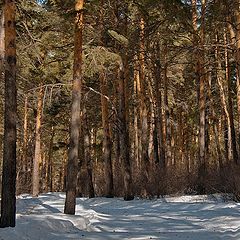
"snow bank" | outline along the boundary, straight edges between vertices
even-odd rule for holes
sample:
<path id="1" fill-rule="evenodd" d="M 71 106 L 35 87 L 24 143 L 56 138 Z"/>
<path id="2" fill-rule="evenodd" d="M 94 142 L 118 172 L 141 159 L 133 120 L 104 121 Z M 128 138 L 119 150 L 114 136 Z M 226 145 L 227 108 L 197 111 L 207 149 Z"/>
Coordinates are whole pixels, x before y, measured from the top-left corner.
<path id="1" fill-rule="evenodd" d="M 186 239 L 202 240 L 207 239 L 211 240 L 220 239 L 240 239 L 240 204 L 233 202 L 225 202 L 221 195 L 170 197 L 152 200 L 147 200 L 137 199 L 127 202 L 117 198 L 112 199 L 100 198 L 89 199 L 85 198 L 81 198 L 77 199 L 77 204 L 76 215 L 72 216 L 63 214 L 65 195 L 61 193 L 48 193 L 36 198 L 26 195 L 19 196 L 17 200 L 17 226 L 14 228 L 0 229 L 0 240 L 59 240 L 78 239 L 115 240 L 119 239 L 123 240 L 128 239 L 136 240 L 157 239 L 165 240 Z"/>

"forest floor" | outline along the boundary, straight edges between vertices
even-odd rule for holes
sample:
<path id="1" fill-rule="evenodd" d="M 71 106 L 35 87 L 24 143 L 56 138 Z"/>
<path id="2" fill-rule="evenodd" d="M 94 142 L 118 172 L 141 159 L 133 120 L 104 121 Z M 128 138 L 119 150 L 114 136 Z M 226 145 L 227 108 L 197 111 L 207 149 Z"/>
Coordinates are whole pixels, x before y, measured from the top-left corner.
<path id="1" fill-rule="evenodd" d="M 17 198 L 17 226 L 13 228 L 0 229 L 0 240 L 65 240 L 72 239 L 76 240 L 80 239 L 97 240 L 124 240 L 129 239 L 136 240 L 159 239 L 163 240 L 188 239 L 200 240 L 233 239 L 240 239 L 240 203 L 233 202 L 224 200 L 222 196 L 217 195 L 205 196 L 193 196 L 169 197 L 151 200 L 136 199 L 128 202 L 118 198 L 109 199 L 105 198 L 93 198 L 95 199 L 81 198 L 77 198 L 77 206 L 76 215 L 72 216 L 63 214 L 65 195 L 62 193 L 50 193 L 41 195 L 37 198 L 33 198 L 29 195 L 22 195 Z"/>

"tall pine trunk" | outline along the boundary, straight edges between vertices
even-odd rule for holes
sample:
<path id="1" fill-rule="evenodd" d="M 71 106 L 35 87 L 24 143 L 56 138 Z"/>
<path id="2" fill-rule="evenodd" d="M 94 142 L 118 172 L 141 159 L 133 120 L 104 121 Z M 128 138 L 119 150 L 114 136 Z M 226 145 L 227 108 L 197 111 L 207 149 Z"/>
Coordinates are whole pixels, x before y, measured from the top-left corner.
<path id="1" fill-rule="evenodd" d="M 69 214 L 75 214 L 76 198 L 76 190 L 78 169 L 79 153 L 80 125 L 81 127 L 80 115 L 81 105 L 80 107 L 82 88 L 82 60 L 83 22 L 83 12 L 84 0 L 77 0 L 75 4 L 76 17 L 75 18 L 75 28 L 74 51 L 74 56 L 73 77 L 72 100 L 70 135 L 70 141 L 68 159 L 67 165 L 66 188 L 66 197 L 65 204 L 64 213 Z"/>
<path id="2" fill-rule="evenodd" d="M 112 144 L 110 134 L 109 112 L 108 107 L 108 102 L 106 98 L 107 92 L 107 84 L 106 77 L 104 73 L 100 74 L 101 97 L 102 118 L 103 134 L 103 157 L 105 165 L 105 183 L 106 181 L 105 196 L 108 197 L 113 197 L 113 181 L 112 162 L 111 156 L 112 148 Z"/>
<path id="3" fill-rule="evenodd" d="M 5 0 L 4 3 L 5 41 L 5 75 L 4 73 L 5 81 L 5 100 L 4 123 L 4 137 L 3 160 L 2 190 L 1 199 L 1 212 L 0 227 L 15 227 L 16 211 L 16 151 L 17 133 L 16 129 L 17 109 L 17 101 L 16 78 L 16 21 L 15 23 L 16 8 L 15 1 L 9 0 Z"/>
<path id="4" fill-rule="evenodd" d="M 35 147 L 33 163 L 32 183 L 32 193 L 33 197 L 37 197 L 39 194 L 39 166 L 41 159 L 41 129 L 42 121 L 43 101 L 43 95 L 44 93 L 43 88 L 41 85 L 38 95 L 37 110 L 36 123 L 35 142 Z"/>
<path id="5" fill-rule="evenodd" d="M 168 166 L 171 165 L 172 156 L 171 145 L 171 132 L 170 117 L 170 113 L 168 97 L 168 84 L 167 67 L 167 63 L 165 63 L 165 66 L 163 72 L 164 72 L 163 76 L 164 92 L 164 100 L 165 118 L 165 126 L 166 138 L 165 142 L 166 146 L 166 162 Z"/>
<path id="6" fill-rule="evenodd" d="M 141 146 L 142 146 L 141 153 L 141 160 L 143 171 L 144 171 L 146 176 L 144 177 L 147 177 L 147 170 L 149 162 L 148 149 L 148 118 L 147 113 L 146 98 L 146 94 L 145 92 L 147 87 L 146 83 L 145 68 L 145 22 L 143 18 L 141 16 L 140 23 L 140 47 L 139 52 L 140 50 L 139 57 L 139 69 L 140 89 L 140 118 Z"/>
<path id="7" fill-rule="evenodd" d="M 113 179 L 112 158 L 112 142 L 110 134 L 110 128 L 108 102 L 107 98 L 108 90 L 108 86 L 106 76 L 106 72 L 105 74 L 104 69 L 102 69 L 100 74 L 99 75 L 100 80 L 101 98 L 102 121 L 103 133 L 103 158 L 104 162 L 105 182 L 105 196 L 108 197 L 113 197 L 114 194 L 113 189 Z M 103 37 L 104 31 L 104 17 L 103 13 L 104 9 L 104 2 L 105 1 L 101 0 L 100 5 L 100 25 L 102 37 L 102 44 L 105 45 L 105 42 Z"/>
<path id="8" fill-rule="evenodd" d="M 229 23 L 228 27 L 230 28 L 230 35 L 232 39 L 236 45 L 236 52 L 235 56 L 236 66 L 236 70 L 237 88 L 237 102 L 238 120 L 238 136 L 239 150 L 240 148 L 240 11 L 239 13 L 240 2 L 238 1 L 237 0 L 236 6 L 234 10 L 235 22 L 235 33 L 233 30 L 231 25 Z M 240 153 L 239 153 L 237 161 L 238 165 L 240 162 Z"/>
<path id="9" fill-rule="evenodd" d="M 4 68 L 4 48 L 5 50 L 4 43 L 5 38 L 4 27 L 4 13 L 2 10 L 0 17 L 1 17 L 0 22 L 0 81 L 3 81 L 4 70 L 3 66 Z"/>
<path id="10" fill-rule="evenodd" d="M 159 43 L 157 43 L 156 50 L 156 58 L 155 63 L 156 67 L 155 72 L 155 82 L 156 94 L 157 116 L 156 120 L 157 122 L 156 127 L 157 125 L 157 130 L 159 142 L 159 159 L 160 165 L 161 167 L 165 167 L 165 151 L 164 142 L 163 133 L 162 106 L 162 98 L 161 89 L 160 91 L 162 81 L 161 80 L 161 72 L 160 53 L 160 48 Z"/>
<path id="11" fill-rule="evenodd" d="M 196 81 L 199 86 L 199 97 L 198 101 L 199 111 L 199 128 L 198 145 L 199 149 L 198 172 L 198 189 L 199 193 L 205 193 L 205 185 L 206 163 L 206 155 L 205 157 L 206 149 L 206 105 L 205 92 L 205 88 L 204 57 L 204 44 L 205 38 L 204 34 L 205 16 L 206 7 L 205 0 L 201 0 L 201 20 L 200 31 L 198 28 L 198 21 L 197 4 L 197 0 L 192 0 L 192 23 L 194 32 L 193 39 L 194 46 L 195 50 L 194 53 L 195 63 L 195 67 Z"/>
<path id="12" fill-rule="evenodd" d="M 133 92 L 134 106 L 133 104 L 134 110 L 133 109 L 134 113 L 134 157 L 136 164 L 137 168 L 139 168 L 140 164 L 140 145 L 141 141 L 140 141 L 138 124 L 139 120 L 139 107 L 138 109 L 139 101 L 140 87 L 139 70 L 137 58 L 137 56 L 135 56 L 134 59 L 134 87 Z"/>
<path id="13" fill-rule="evenodd" d="M 24 109 L 24 124 L 23 129 L 24 133 L 23 134 L 23 146 L 22 153 L 23 151 L 22 164 L 22 168 L 25 175 L 28 169 L 27 152 L 28 133 L 28 95 L 25 96 Z"/>
<path id="14" fill-rule="evenodd" d="M 129 149 L 130 151 L 129 140 L 129 136 L 127 118 L 127 113 L 128 109 L 126 109 L 126 97 L 125 92 L 126 94 L 125 88 L 127 87 L 126 85 L 125 76 L 126 78 L 125 71 L 124 73 L 126 64 L 128 64 L 127 60 L 127 56 L 123 56 L 123 64 L 122 69 L 120 69 L 119 90 L 119 114 L 118 112 L 119 120 L 119 124 L 120 146 L 121 151 L 120 153 L 121 157 L 121 161 L 123 168 L 124 191 L 124 200 L 131 200 L 135 197 L 133 197 L 132 178 L 131 166 L 130 161 L 130 154 Z"/>
<path id="15" fill-rule="evenodd" d="M 85 161 L 88 178 L 87 180 L 88 186 L 87 191 L 88 189 L 88 197 L 90 198 L 94 198 L 95 196 L 93 180 L 93 156 L 91 146 L 91 138 L 89 129 L 88 118 L 85 106 L 84 109 L 84 114 L 83 119 L 84 127 L 83 131 L 84 137 L 84 161 Z"/>
<path id="16" fill-rule="evenodd" d="M 233 161 L 237 164 L 239 164 L 238 157 L 237 146 L 235 129 L 234 118 L 233 108 L 232 91 L 231 76 L 230 72 L 229 59 L 228 49 L 226 48 L 227 40 L 226 32 L 224 29 L 224 43 L 225 47 L 224 48 L 225 66 L 225 74 L 227 86 L 227 92 L 228 106 L 230 122 L 230 126 L 231 142 L 232 147 Z"/>

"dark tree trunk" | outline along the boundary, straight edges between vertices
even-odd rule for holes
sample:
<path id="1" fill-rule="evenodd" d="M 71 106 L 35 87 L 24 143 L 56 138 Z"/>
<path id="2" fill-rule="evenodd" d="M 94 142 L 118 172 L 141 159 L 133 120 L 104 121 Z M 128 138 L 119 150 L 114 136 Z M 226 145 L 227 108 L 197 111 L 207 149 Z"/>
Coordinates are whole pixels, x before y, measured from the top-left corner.
<path id="1" fill-rule="evenodd" d="M 145 62 L 145 22 L 143 18 L 141 16 L 140 23 L 140 27 L 139 25 L 140 31 L 139 56 L 139 69 L 140 89 L 140 121 L 141 143 L 142 147 L 141 158 L 142 170 L 144 171 L 143 175 L 144 173 L 146 180 L 148 174 L 147 169 L 149 164 L 148 145 L 148 120 L 146 100 L 147 100 L 146 95 L 147 83 L 146 85 Z"/>
<path id="2" fill-rule="evenodd" d="M 88 124 L 88 119 L 86 111 L 86 109 L 84 109 L 84 114 L 83 118 L 84 124 L 84 128 L 83 133 L 84 131 L 84 158 L 87 170 L 88 180 L 88 194 L 89 198 L 94 198 L 95 196 L 94 186 L 93 181 L 93 163 L 92 165 L 93 159 L 93 155 L 91 151 L 91 145 L 90 138 L 91 140 Z"/>
<path id="3" fill-rule="evenodd" d="M 102 116 L 103 138 L 103 154 L 105 177 L 105 194 L 103 194 L 107 197 L 113 197 L 114 193 L 113 192 L 114 185 L 113 187 L 113 180 L 112 159 L 112 142 L 110 134 L 109 112 L 108 105 L 107 95 L 108 93 L 108 88 L 106 76 L 106 75 L 103 68 L 101 72 L 99 75 L 100 80 L 101 96 L 101 104 Z M 100 2 L 100 25 L 102 37 L 102 44 L 106 46 L 106 42 L 103 37 L 104 31 L 104 1 L 102 0 Z"/>
<path id="4" fill-rule="evenodd" d="M 170 114 L 168 98 L 168 85 L 167 68 L 167 64 L 166 64 L 163 71 L 164 71 L 164 99 L 165 117 L 165 123 L 166 141 L 165 140 L 166 148 L 166 159 L 168 167 L 170 164 L 171 166 L 172 158 L 171 141 L 171 133 L 170 118 Z"/>
<path id="5" fill-rule="evenodd" d="M 157 115 L 157 124 L 156 124 L 158 132 L 159 144 L 159 157 L 160 165 L 161 167 L 165 167 L 165 150 L 163 138 L 163 130 L 162 111 L 162 97 L 160 89 L 161 87 L 161 72 L 160 53 L 160 48 L 159 43 L 157 43 L 156 50 L 156 58 L 155 65 L 156 63 L 155 78 L 156 95 Z"/>
<path id="6" fill-rule="evenodd" d="M 16 10 L 15 1 L 9 0 L 5 0 L 4 5 L 4 11 L 5 27 L 5 93 L 5 97 L 4 128 L 4 138 L 3 161 L 2 190 L 1 201 L 1 216 L 0 227 L 15 227 L 16 211 L 16 149 L 17 133 L 16 128 L 17 106 L 16 76 L 16 28 L 15 30 L 16 25 L 15 18 Z"/>
<path id="7" fill-rule="evenodd" d="M 0 81 L 3 81 L 4 70 L 3 65 L 4 67 L 4 48 L 5 50 L 4 43 L 5 34 L 4 31 L 4 13 L 2 10 L 0 17 L 1 17 L 0 22 L 1 20 L 0 25 Z"/>
<path id="8" fill-rule="evenodd" d="M 199 109 L 199 137 L 198 144 L 199 150 L 198 173 L 197 187 L 200 194 L 205 193 L 205 182 L 206 164 L 205 162 L 206 158 L 205 153 L 206 155 L 206 112 L 205 89 L 205 85 L 204 62 L 204 24 L 205 10 L 206 10 L 205 6 L 205 2 L 206 1 L 202 0 L 201 7 L 202 7 L 201 18 L 200 33 L 198 27 L 198 21 L 197 2 L 196 0 L 192 0 L 192 23 L 194 31 L 193 39 L 194 47 L 198 50 L 194 52 L 196 81 L 199 85 L 199 97 L 198 101 Z"/>
<path id="9" fill-rule="evenodd" d="M 103 74 L 100 74 L 101 94 L 101 98 L 102 118 L 102 123 L 104 136 L 103 137 L 103 157 L 105 165 L 105 179 L 106 183 L 105 194 L 106 197 L 113 197 L 113 182 L 112 161 L 111 156 L 112 148 L 112 144 L 110 134 L 109 112 L 108 109 L 108 102 L 106 98 L 107 90 L 107 83 L 105 74 L 101 73 Z"/>
<path id="10" fill-rule="evenodd" d="M 125 104 L 126 100 L 125 91 L 125 74 L 124 72 L 125 68 L 121 69 L 120 69 L 119 90 L 119 121 L 120 126 L 119 127 L 120 142 L 121 150 L 121 161 L 123 166 L 124 188 L 124 200 L 133 200 L 134 196 L 133 197 L 132 181 L 132 177 L 130 160 L 129 135 L 126 117 L 126 112 L 127 110 Z M 123 66 L 128 63 L 126 62 L 127 57 L 125 55 L 124 57 L 124 62 Z"/>
<path id="11" fill-rule="evenodd" d="M 75 32 L 74 55 L 73 78 L 72 101 L 71 117 L 70 136 L 70 142 L 68 160 L 67 166 L 66 187 L 66 197 L 65 204 L 64 213 L 69 214 L 75 214 L 76 198 L 76 190 L 78 169 L 79 153 L 79 148 L 80 128 L 81 124 L 80 117 L 80 107 L 82 87 L 82 44 L 83 22 L 83 10 L 84 0 L 77 0 L 75 4 L 76 17 L 75 20 Z"/>

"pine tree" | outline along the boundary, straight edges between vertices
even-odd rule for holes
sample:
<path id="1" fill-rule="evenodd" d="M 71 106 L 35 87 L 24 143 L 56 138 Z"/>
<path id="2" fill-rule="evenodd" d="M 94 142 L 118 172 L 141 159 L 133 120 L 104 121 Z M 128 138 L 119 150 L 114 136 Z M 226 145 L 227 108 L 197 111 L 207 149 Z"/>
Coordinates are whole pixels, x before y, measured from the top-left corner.
<path id="1" fill-rule="evenodd" d="M 17 106 L 16 76 L 16 21 L 15 23 L 16 8 L 15 1 L 5 0 L 4 5 L 5 46 L 5 71 L 4 75 L 5 81 L 5 101 L 4 124 L 4 138 L 3 161 L 2 189 L 1 202 L 1 212 L 0 227 L 15 227 L 16 211 L 16 151 L 17 133 L 16 128 Z"/>
<path id="2" fill-rule="evenodd" d="M 82 85 L 83 78 L 82 75 L 82 45 L 83 23 L 83 12 L 84 0 L 78 0 L 75 4 L 76 17 L 75 20 L 75 34 L 74 55 L 73 78 L 72 101 L 71 119 L 70 136 L 70 142 L 68 159 L 67 168 L 66 198 L 65 203 L 64 213 L 69 214 L 75 214 L 76 198 L 76 191 L 77 177 L 79 156 L 78 151 L 79 153 L 79 136 L 81 123 L 80 120 L 80 112 L 81 108 L 80 103 L 81 103 Z"/>

